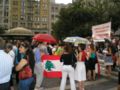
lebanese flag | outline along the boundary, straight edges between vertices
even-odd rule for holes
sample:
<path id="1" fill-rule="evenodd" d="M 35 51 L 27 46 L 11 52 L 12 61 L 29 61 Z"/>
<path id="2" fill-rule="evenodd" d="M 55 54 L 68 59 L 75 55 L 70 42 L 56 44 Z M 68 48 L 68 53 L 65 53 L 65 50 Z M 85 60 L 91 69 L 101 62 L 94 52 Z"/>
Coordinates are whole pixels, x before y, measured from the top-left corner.
<path id="1" fill-rule="evenodd" d="M 44 55 L 41 57 L 44 71 L 44 73 L 43 71 L 44 77 L 49 78 L 61 78 L 62 76 L 61 67 L 62 69 L 62 63 L 60 61 L 60 56 L 48 55 Z"/>

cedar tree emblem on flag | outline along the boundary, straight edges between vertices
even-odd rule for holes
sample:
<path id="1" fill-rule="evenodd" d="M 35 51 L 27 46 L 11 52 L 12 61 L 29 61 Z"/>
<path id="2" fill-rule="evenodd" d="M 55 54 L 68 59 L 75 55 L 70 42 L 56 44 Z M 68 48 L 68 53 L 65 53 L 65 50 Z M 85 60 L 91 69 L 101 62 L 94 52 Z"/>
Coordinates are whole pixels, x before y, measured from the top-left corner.
<path id="1" fill-rule="evenodd" d="M 55 68 L 53 63 L 50 61 L 48 59 L 45 65 L 45 69 L 49 71 L 51 71 L 53 67 L 54 68 Z"/>

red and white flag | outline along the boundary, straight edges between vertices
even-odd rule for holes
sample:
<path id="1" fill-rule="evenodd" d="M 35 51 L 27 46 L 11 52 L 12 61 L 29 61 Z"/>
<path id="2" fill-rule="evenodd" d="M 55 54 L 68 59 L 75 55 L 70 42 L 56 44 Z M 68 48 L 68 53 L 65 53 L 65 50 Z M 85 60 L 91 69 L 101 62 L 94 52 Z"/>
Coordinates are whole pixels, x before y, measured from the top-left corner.
<path id="1" fill-rule="evenodd" d="M 51 78 L 61 78 L 62 76 L 61 67 L 62 69 L 62 63 L 60 61 L 60 56 L 48 55 L 44 55 L 41 57 L 44 70 L 44 74 L 43 72 L 44 76 L 44 77 Z"/>

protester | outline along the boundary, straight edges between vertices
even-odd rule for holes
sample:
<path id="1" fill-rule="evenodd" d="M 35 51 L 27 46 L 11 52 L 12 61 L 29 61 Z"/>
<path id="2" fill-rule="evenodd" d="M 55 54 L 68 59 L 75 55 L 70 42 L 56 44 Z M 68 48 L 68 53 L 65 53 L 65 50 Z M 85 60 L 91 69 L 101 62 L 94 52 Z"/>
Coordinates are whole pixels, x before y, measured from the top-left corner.
<path id="1" fill-rule="evenodd" d="M 40 48 L 41 53 L 44 54 L 48 55 L 49 53 L 48 54 L 47 43 L 45 42 L 40 42 L 39 46 Z"/>
<path id="2" fill-rule="evenodd" d="M 8 51 L 9 55 L 13 58 L 13 63 L 15 59 L 15 52 L 13 50 L 13 45 L 10 43 L 8 44 L 9 48 L 8 46 Z"/>
<path id="3" fill-rule="evenodd" d="M 95 50 L 95 46 L 92 44 L 91 43 L 90 47 L 88 59 L 88 73 L 87 71 L 88 80 L 95 80 L 96 75 L 95 70 L 95 66 L 97 62 L 97 54 Z"/>
<path id="4" fill-rule="evenodd" d="M 47 43 L 46 46 L 47 46 L 47 50 L 49 55 L 52 55 L 52 48 L 53 48 L 51 44 L 49 43 Z"/>
<path id="5" fill-rule="evenodd" d="M 8 45 L 7 44 L 5 45 L 5 43 L 3 39 L 1 37 L 0 40 L 0 90 L 10 90 L 10 85 L 9 85 L 11 73 L 12 73 L 13 63 L 13 59 L 12 58 L 8 53 L 7 51 L 6 53 L 6 49 L 8 49 Z M 5 46 L 5 48 L 3 47 Z"/>
<path id="6" fill-rule="evenodd" d="M 120 47 L 117 54 L 117 63 L 116 61 L 118 72 L 118 90 L 120 90 Z"/>
<path id="7" fill-rule="evenodd" d="M 17 47 L 17 40 L 16 40 L 12 42 L 13 46 L 13 50 L 15 54 L 16 53 Z"/>
<path id="8" fill-rule="evenodd" d="M 87 59 L 87 53 L 83 50 L 85 50 L 85 45 L 84 44 L 80 44 L 78 47 L 79 52 L 77 58 L 78 62 L 77 60 L 77 65 L 75 71 L 75 80 L 79 82 L 78 86 L 79 84 L 79 90 L 85 90 L 84 86 L 84 82 L 86 79 L 86 73 L 85 62 Z"/>
<path id="9" fill-rule="evenodd" d="M 56 50 L 54 55 L 56 55 L 61 56 L 63 53 L 64 44 L 62 43 L 61 42 L 58 46 L 57 50 Z"/>
<path id="10" fill-rule="evenodd" d="M 36 75 L 36 82 L 35 89 L 33 90 L 38 90 L 42 88 L 40 88 L 43 81 L 43 70 L 41 58 L 41 54 L 39 44 L 39 42 L 37 42 L 36 46 L 33 51 L 34 51 L 35 61 L 35 66 L 34 71 Z"/>
<path id="11" fill-rule="evenodd" d="M 8 49 L 7 47 L 6 51 L 12 58 L 14 63 L 15 58 L 15 54 L 13 50 L 13 45 L 10 43 L 8 43 L 7 45 Z M 11 90 L 14 90 L 13 80 L 14 68 L 13 66 L 13 68 L 10 81 L 10 86 Z"/>
<path id="12" fill-rule="evenodd" d="M 61 56 L 60 61 L 63 62 L 62 73 L 62 78 L 60 88 L 60 90 L 65 90 L 66 81 L 67 77 L 68 74 L 70 81 L 71 90 L 76 90 L 74 78 L 74 68 L 72 67 L 72 63 L 75 63 L 77 61 L 75 55 L 73 54 L 72 47 L 68 45 L 65 45 L 63 54 Z"/>
<path id="13" fill-rule="evenodd" d="M 52 50 L 52 55 L 55 55 L 55 51 L 56 52 L 58 48 L 58 44 L 54 44 Z"/>
<path id="14" fill-rule="evenodd" d="M 116 55 L 118 51 L 118 49 L 117 44 L 115 39 L 112 40 L 112 46 L 111 44 L 112 48 L 111 46 L 112 52 L 112 57 L 113 63 L 112 70 L 115 71 L 116 63 L 116 59 L 117 61 Z"/>
<path id="15" fill-rule="evenodd" d="M 20 61 L 22 57 L 23 59 L 23 56 L 21 52 L 20 54 L 19 48 L 20 46 L 20 42 L 21 44 L 20 40 L 17 40 L 13 48 L 16 47 L 16 49 L 14 49 L 15 55 L 15 62 L 14 60 L 15 67 Z M 16 84 L 20 83 L 19 82 L 18 73 L 19 72 L 15 70 L 16 80 Z"/>
<path id="16" fill-rule="evenodd" d="M 110 77 L 111 75 L 111 71 L 113 63 L 112 56 L 112 52 L 111 43 L 108 43 L 107 41 L 106 46 L 106 47 L 103 52 L 104 52 L 105 58 L 104 57 L 105 62 L 106 72 L 107 77 Z"/>
<path id="17" fill-rule="evenodd" d="M 16 71 L 19 71 L 19 80 L 20 78 L 19 85 L 19 90 L 28 90 L 32 89 L 30 88 L 32 83 L 34 79 L 33 77 L 34 67 L 34 54 L 33 54 L 31 50 L 30 52 L 30 45 L 27 43 L 24 43 L 20 44 L 19 50 L 21 54 L 22 53 L 24 55 L 16 67 Z M 29 72 L 29 74 L 27 74 L 26 78 L 21 77 L 24 75 L 21 75 L 21 71 L 24 70 L 25 72 L 25 68 L 27 68 L 27 72 Z"/>

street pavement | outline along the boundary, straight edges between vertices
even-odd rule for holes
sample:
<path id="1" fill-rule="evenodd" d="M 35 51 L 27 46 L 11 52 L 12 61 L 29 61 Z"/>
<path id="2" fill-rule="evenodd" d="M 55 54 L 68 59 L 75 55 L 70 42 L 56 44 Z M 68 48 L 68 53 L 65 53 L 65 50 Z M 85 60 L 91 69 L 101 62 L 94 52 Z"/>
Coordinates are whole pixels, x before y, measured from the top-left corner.
<path id="1" fill-rule="evenodd" d="M 108 78 L 104 76 L 101 76 L 100 79 L 98 79 L 94 81 L 86 81 L 85 84 L 85 90 L 117 90 L 117 77 L 112 76 L 111 78 Z M 45 78 L 43 82 L 43 85 L 42 85 L 45 89 L 43 90 L 59 90 L 61 79 L 51 79 Z M 69 79 L 67 80 L 66 89 L 64 90 L 71 90 L 70 87 Z M 76 81 L 76 85 L 77 89 L 78 90 L 78 84 Z"/>

